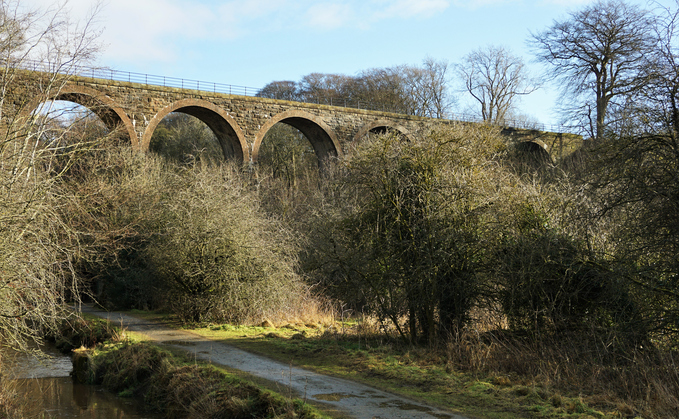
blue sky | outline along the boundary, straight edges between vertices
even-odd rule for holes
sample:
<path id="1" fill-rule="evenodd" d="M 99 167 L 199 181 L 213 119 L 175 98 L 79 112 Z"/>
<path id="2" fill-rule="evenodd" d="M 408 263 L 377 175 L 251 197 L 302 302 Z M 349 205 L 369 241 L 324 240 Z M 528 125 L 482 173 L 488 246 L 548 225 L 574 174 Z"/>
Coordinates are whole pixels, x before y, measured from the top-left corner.
<path id="1" fill-rule="evenodd" d="M 98 16 L 98 25 L 103 31 L 101 37 L 104 47 L 97 64 L 120 70 L 259 88 L 274 80 L 297 80 L 312 72 L 335 73 L 354 75 L 364 69 L 409 64 L 418 65 L 427 57 L 457 63 L 473 49 L 489 45 L 503 46 L 524 59 L 535 76 L 539 75 L 542 68 L 533 63 L 526 41 L 531 33 L 545 29 L 556 19 L 563 19 L 568 12 L 588 4 L 591 0 L 250 0 L 227 1 L 205 0 L 107 0 Z M 556 86 L 548 85 L 521 100 L 519 110 L 537 121 L 547 124 L 558 123 L 558 116 L 552 112 L 559 95 Z M 96 0 L 70 0 L 67 5 L 75 17 L 83 17 Z M 25 6 L 37 8 L 52 4 L 52 0 L 22 0 Z M 456 111 L 464 113 L 467 101 L 462 93 L 458 93 L 460 105 Z M 451 86 L 455 86 L 455 78 L 451 77 Z"/>

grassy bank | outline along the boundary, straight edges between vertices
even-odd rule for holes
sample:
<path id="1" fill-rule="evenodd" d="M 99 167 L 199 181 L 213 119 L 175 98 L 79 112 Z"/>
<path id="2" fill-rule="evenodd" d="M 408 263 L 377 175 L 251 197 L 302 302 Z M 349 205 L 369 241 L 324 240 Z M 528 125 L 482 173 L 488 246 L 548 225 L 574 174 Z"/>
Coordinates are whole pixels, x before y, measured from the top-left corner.
<path id="1" fill-rule="evenodd" d="M 468 336 L 463 340 L 438 348 L 412 347 L 387 338 L 362 324 L 354 322 L 329 325 L 287 324 L 277 328 L 215 325 L 190 329 L 198 334 L 288 363 L 330 375 L 351 379 L 461 413 L 470 417 L 489 418 L 607 418 L 672 417 L 673 413 L 660 405 L 650 406 L 645 398 L 630 399 L 617 394 L 614 388 L 619 383 L 613 379 L 613 371 L 621 366 L 595 365 L 591 359 L 557 359 L 565 355 L 557 346 L 538 348 L 521 347 L 520 340 L 480 339 Z M 565 381 L 576 378 L 571 375 L 580 370 L 580 377 L 585 377 L 585 368 L 590 368 L 590 379 L 565 385 L 556 379 L 560 373 Z M 625 369 L 630 378 L 643 367 L 639 358 L 637 367 Z M 549 374 L 549 364 L 560 371 Z M 534 370 L 518 371 L 532 365 Z M 619 388 L 618 394 L 630 389 Z M 610 383 L 606 383 L 604 376 L 609 376 Z"/>
<path id="2" fill-rule="evenodd" d="M 312 407 L 297 399 L 287 398 L 257 386 L 215 367 L 194 362 L 146 342 L 124 342 L 99 345 L 92 349 L 76 349 L 74 361 L 77 376 L 80 380 L 94 384 L 99 384 L 123 397 L 141 397 L 149 409 L 163 414 L 169 418 L 207 418 L 216 417 L 243 418 L 319 418 L 324 417 Z"/>

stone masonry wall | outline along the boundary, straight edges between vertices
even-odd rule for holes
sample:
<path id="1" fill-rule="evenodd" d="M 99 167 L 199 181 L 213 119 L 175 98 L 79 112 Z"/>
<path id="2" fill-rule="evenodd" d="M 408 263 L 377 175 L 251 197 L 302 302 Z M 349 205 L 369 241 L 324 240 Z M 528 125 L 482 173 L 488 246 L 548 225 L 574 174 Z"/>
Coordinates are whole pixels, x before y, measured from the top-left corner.
<path id="1" fill-rule="evenodd" d="M 231 154 L 245 161 L 256 159 L 259 146 L 267 131 L 277 122 L 284 122 L 294 126 L 304 133 L 311 142 L 320 158 L 334 155 L 340 156 L 347 151 L 352 142 L 373 130 L 393 129 L 412 139 L 425 132 L 450 121 L 358 109 L 225 94 L 89 78 L 71 78 L 54 98 L 76 102 L 93 110 L 109 127 L 122 126 L 133 147 L 147 151 L 153 131 L 159 122 L 168 114 L 175 111 L 184 112 L 197 117 L 211 127 L 226 149 L 231 150 Z M 560 157 L 578 147 L 581 142 L 578 137 L 534 131 L 510 129 L 505 131 L 512 137 L 526 141 L 537 140 L 550 154 L 557 149 Z M 31 96 L 35 93 L 32 88 L 18 89 L 17 95 Z"/>

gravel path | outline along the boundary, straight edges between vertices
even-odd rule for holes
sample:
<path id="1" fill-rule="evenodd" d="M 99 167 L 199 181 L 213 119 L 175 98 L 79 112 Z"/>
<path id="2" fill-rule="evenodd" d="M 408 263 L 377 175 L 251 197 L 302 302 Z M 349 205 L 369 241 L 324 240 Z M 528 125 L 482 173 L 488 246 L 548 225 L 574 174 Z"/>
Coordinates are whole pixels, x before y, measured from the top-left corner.
<path id="1" fill-rule="evenodd" d="M 324 405 L 328 411 L 343 417 L 362 419 L 406 419 L 467 419 L 461 416 L 358 383 L 347 380 L 331 377 L 288 365 L 260 356 L 252 354 L 223 343 L 209 340 L 191 332 L 173 329 L 163 324 L 145 320 L 121 313 L 101 311 L 90 306 L 82 306 L 83 312 L 105 318 L 116 324 L 121 324 L 129 330 L 142 333 L 148 336 L 152 341 L 186 351 L 200 360 L 242 371 L 275 383 L 283 388 L 291 388 L 300 397 Z"/>

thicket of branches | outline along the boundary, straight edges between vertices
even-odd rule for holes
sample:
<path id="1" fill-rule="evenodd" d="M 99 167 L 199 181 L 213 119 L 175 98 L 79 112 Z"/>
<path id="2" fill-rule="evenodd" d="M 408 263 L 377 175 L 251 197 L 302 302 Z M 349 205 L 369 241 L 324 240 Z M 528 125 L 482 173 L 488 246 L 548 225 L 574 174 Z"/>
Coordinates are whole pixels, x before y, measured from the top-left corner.
<path id="1" fill-rule="evenodd" d="M 76 264 L 76 272 L 91 284 L 92 297 L 101 304 L 114 308 L 150 308 L 171 310 L 187 321 L 260 322 L 266 318 L 276 322 L 289 317 L 303 317 L 304 311 L 314 307 L 308 289 L 296 272 L 296 240 L 288 229 L 261 210 L 254 192 L 250 190 L 239 168 L 226 164 L 219 166 L 179 165 L 173 160 L 139 154 L 127 148 L 110 148 L 83 156 L 67 173 L 61 192 L 66 203 L 62 215 L 87 245 Z"/>
<path id="2" fill-rule="evenodd" d="M 506 319 L 510 328 L 536 336 L 552 336 L 571 331 L 614 328 L 632 344 L 646 340 L 639 301 L 630 296 L 631 283 L 620 279 L 604 253 L 571 225 L 577 215 L 566 209 L 572 199 L 587 200 L 580 192 L 574 197 L 566 179 L 555 176 L 553 183 L 541 184 L 528 174 L 509 144 L 492 128 L 460 126 L 433 132 L 413 143 L 403 141 L 398 136 L 382 135 L 365 141 L 346 159 L 326 186 L 328 190 L 317 206 L 311 225 L 309 250 L 304 260 L 307 272 L 326 287 L 326 291 L 358 311 L 375 315 L 386 329 L 410 342 L 441 343 L 478 323 L 480 315 Z"/>
<path id="3" fill-rule="evenodd" d="M 63 303 L 78 296 L 78 281 L 73 274 L 73 262 L 77 258 L 79 247 L 71 229 L 60 216 L 59 209 L 63 204 L 56 189 L 65 171 L 82 151 L 104 140 L 83 135 L 82 124 L 76 123 L 67 128 L 54 121 L 60 110 L 49 106 L 49 101 L 61 90 L 75 66 L 86 63 L 97 50 L 96 35 L 90 26 L 91 21 L 71 22 L 63 9 L 50 8 L 42 11 L 27 11 L 16 1 L 1 1 L 0 6 L 0 346 L 24 348 L 28 341 L 40 339 L 45 330 L 54 330 L 61 320 L 70 316 Z M 21 64 L 30 59 L 38 59 L 50 63 L 55 72 L 42 74 L 42 80 L 30 80 L 24 77 Z M 32 92 L 34 103 L 17 101 L 12 94 L 23 89 Z M 30 108 L 42 102 L 48 104 L 39 112 Z"/>

